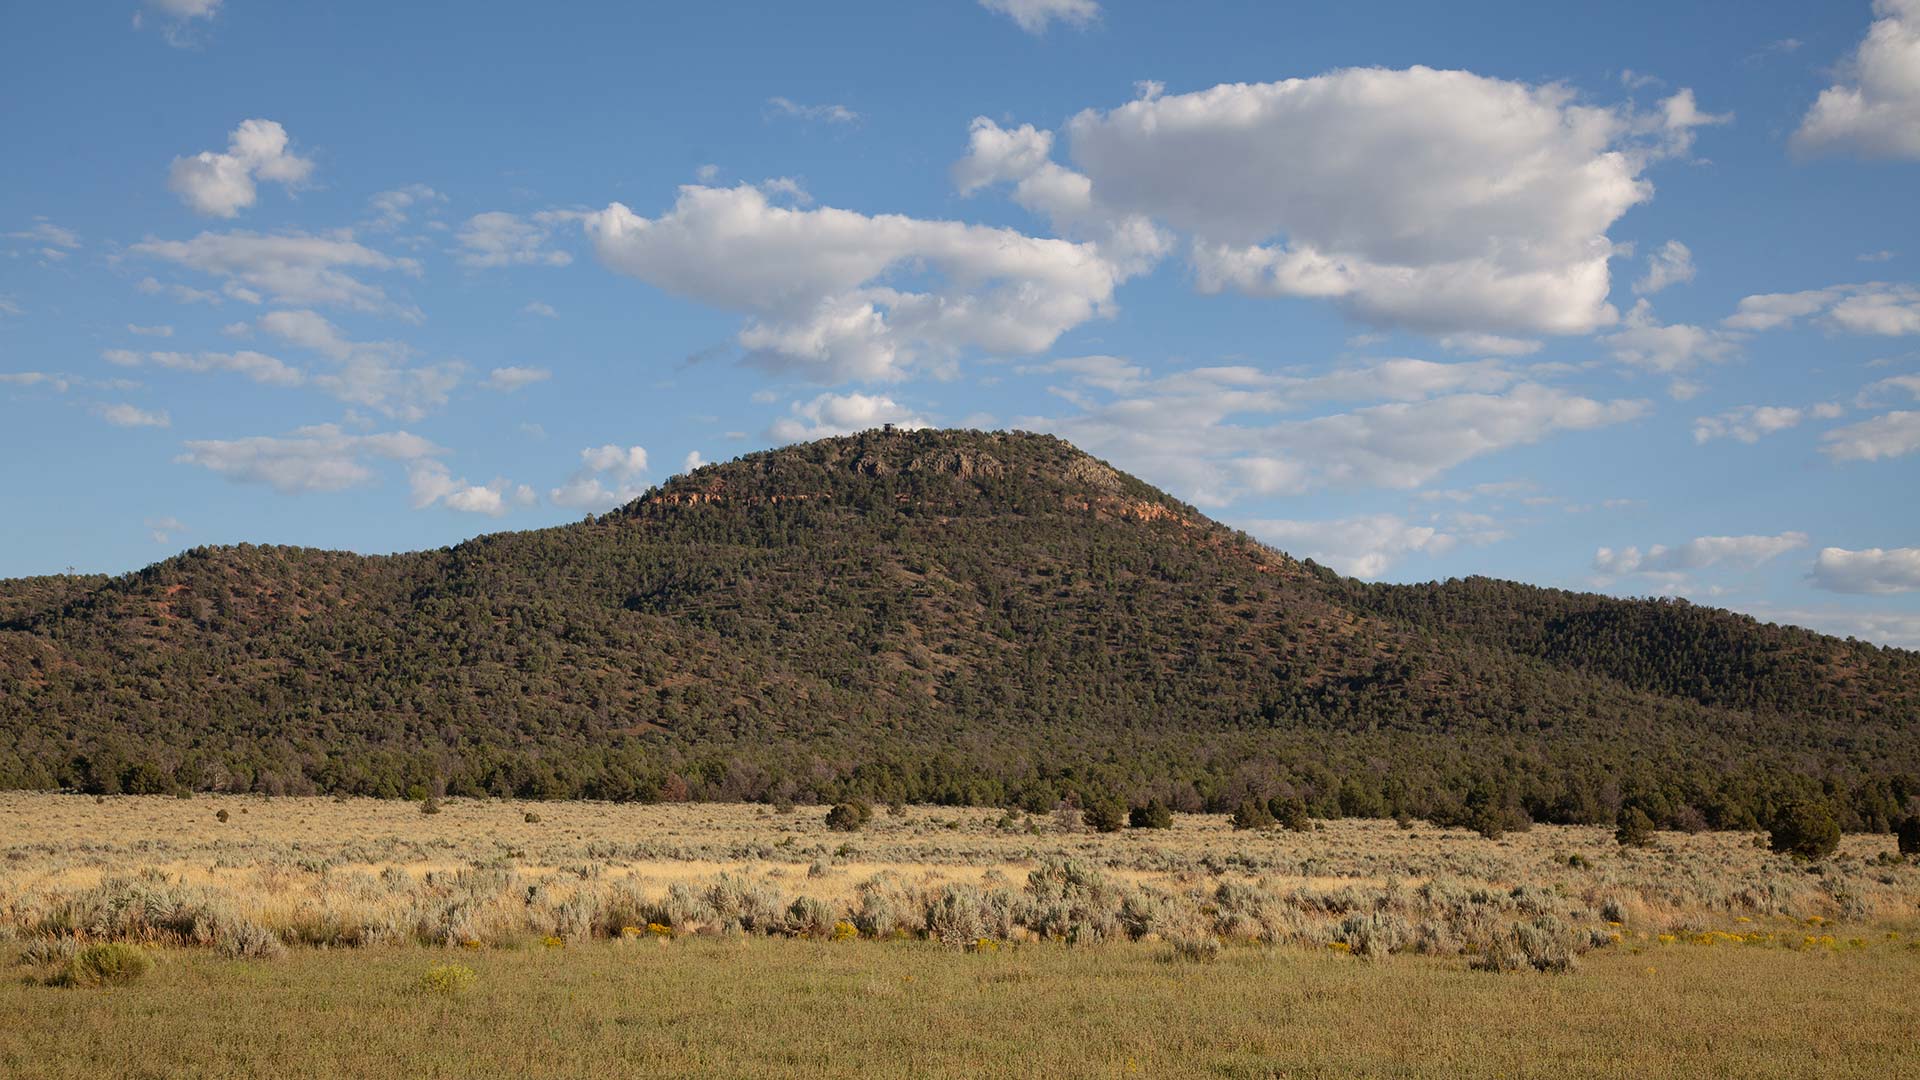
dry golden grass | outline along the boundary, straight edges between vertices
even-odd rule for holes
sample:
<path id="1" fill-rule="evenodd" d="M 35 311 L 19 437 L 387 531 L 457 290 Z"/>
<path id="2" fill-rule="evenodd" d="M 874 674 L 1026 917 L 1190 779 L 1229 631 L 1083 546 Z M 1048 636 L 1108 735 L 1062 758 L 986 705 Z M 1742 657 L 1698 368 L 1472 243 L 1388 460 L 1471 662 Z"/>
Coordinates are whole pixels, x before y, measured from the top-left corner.
<path id="1" fill-rule="evenodd" d="M 1606 829 L 1543 827 L 1494 842 L 1464 831 L 1339 820 L 1307 833 L 1234 833 L 1221 818 L 1180 816 L 1171 830 L 1099 834 L 999 811 L 910 808 L 849 835 L 824 828 L 825 808 L 449 801 L 433 816 L 408 803 L 248 797 L 112 799 L 0 792 L 0 946 L 11 937 L 20 977 L 0 985 L 0 1074 L 58 1076 L 1195 1075 L 1239 1076 L 1896 1075 L 1911 1071 L 1920 957 L 1920 865 L 1894 858 L 1891 837 L 1848 837 L 1839 857 L 1809 867 L 1772 854 L 1748 834 L 1662 834 L 1653 850 L 1620 849 Z M 50 987 L 76 949 L 101 940 L 140 942 L 160 960 L 151 976 L 107 991 Z"/>

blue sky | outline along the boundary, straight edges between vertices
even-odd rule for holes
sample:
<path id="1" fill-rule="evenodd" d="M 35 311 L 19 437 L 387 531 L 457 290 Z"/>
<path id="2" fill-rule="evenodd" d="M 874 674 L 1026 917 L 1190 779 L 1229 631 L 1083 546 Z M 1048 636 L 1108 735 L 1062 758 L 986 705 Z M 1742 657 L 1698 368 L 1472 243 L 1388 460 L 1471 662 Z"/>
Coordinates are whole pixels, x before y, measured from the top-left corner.
<path id="1" fill-rule="evenodd" d="M 1626 595 L 1671 594 L 1872 640 L 1920 648 L 1920 212 L 1920 2 L 1633 4 L 1140 4 L 1067 0 L 791 5 L 462 4 L 456 12 L 404 5 L 128 0 L 94 5 L 17 5 L 0 18 L 0 139 L 0 575 L 131 570 L 192 545 L 255 541 L 387 553 L 603 511 L 697 462 L 886 422 L 1051 430 L 1292 553 L 1383 581 L 1483 574 Z"/>

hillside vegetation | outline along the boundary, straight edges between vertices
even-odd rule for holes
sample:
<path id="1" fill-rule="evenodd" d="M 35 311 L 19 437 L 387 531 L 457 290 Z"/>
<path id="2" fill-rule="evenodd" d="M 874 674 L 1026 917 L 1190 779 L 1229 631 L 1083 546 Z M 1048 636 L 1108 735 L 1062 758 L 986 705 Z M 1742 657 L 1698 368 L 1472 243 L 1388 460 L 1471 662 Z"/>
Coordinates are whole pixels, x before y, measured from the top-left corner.
<path id="1" fill-rule="evenodd" d="M 1665 826 L 1751 827 L 1793 797 L 1830 800 L 1845 828 L 1882 830 L 1920 790 L 1920 657 L 1674 601 L 1627 601 L 1477 578 L 1418 586 L 1366 585 L 1272 550 L 1051 437 L 1014 433 L 876 431 L 760 453 L 678 477 L 615 512 L 564 527 L 480 537 L 448 549 L 384 557 L 279 547 L 201 547 L 121 578 L 53 577 L 0 583 L 0 786 L 140 793 L 186 789 L 633 799 L 888 800 L 1051 807 L 1064 797 L 1226 811 L 1248 797 L 1301 799 L 1313 814 L 1608 823 L 1629 803 Z"/>

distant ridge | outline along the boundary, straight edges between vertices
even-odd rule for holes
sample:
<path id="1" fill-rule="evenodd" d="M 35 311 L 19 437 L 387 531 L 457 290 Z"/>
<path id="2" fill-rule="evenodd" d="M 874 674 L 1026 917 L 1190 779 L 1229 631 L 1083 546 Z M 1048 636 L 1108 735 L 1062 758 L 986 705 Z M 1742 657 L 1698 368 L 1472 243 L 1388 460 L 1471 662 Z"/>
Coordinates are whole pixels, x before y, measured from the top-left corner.
<path id="1" fill-rule="evenodd" d="M 1751 826 L 1798 794 L 1830 798 L 1848 828 L 1882 828 L 1920 788 L 1920 657 L 1676 601 L 1622 600 L 1477 578 L 1414 586 L 1367 585 L 1285 556 L 1050 435 L 877 430 L 757 453 L 678 476 L 613 512 L 559 528 L 488 535 L 442 550 L 378 557 L 285 547 L 200 547 L 123 577 L 44 577 L 0 582 L 0 785 L 113 792 L 199 789 L 627 798 L 871 798 L 1048 806 L 1068 795 L 1227 809 L 1248 795 L 1297 795 L 1317 813 L 1455 815 L 1492 804 L 1516 820 L 1609 821 L 1628 802 L 1670 825 Z"/>

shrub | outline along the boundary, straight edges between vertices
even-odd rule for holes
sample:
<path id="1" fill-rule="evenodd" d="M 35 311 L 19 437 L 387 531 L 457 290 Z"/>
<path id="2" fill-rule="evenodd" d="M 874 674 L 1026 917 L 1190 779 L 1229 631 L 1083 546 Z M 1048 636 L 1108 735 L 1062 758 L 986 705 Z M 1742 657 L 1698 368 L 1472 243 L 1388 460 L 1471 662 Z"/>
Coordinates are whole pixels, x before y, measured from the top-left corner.
<path id="1" fill-rule="evenodd" d="M 1170 828 L 1172 824 L 1172 811 L 1165 803 L 1156 798 L 1151 800 L 1143 806 L 1133 808 L 1129 813 L 1129 825 L 1133 828 L 1162 829 Z"/>
<path id="2" fill-rule="evenodd" d="M 1307 804 L 1297 796 L 1289 797 L 1277 797 L 1269 801 L 1267 808 L 1274 822 L 1290 831 L 1303 832 L 1310 831 L 1313 826 L 1309 819 Z"/>
<path id="3" fill-rule="evenodd" d="M 230 814 L 227 809 L 223 808 L 218 810 L 214 816 L 219 822 L 224 823 L 230 819 Z"/>
<path id="4" fill-rule="evenodd" d="M 438 799 L 434 797 L 429 797 L 420 804 L 420 813 L 424 815 L 433 815 L 441 812 L 441 805 Z"/>
<path id="5" fill-rule="evenodd" d="M 1618 825 L 1615 835 L 1616 841 L 1623 846 L 1641 848 L 1649 847 L 1654 841 L 1654 823 L 1642 809 L 1630 806 L 1622 809 L 1618 816 Z"/>
<path id="6" fill-rule="evenodd" d="M 1830 810 L 1822 803 L 1809 800 L 1800 800 L 1788 804 L 1777 814 L 1770 831 L 1769 844 L 1772 850 L 1805 860 L 1816 860 L 1832 854 L 1838 847 L 1840 830 Z"/>
<path id="7" fill-rule="evenodd" d="M 1220 939 L 1208 933 L 1180 933 L 1170 940 L 1173 960 L 1203 963 L 1210 963 L 1218 959 L 1223 949 Z"/>
<path id="8" fill-rule="evenodd" d="M 1095 797 L 1083 811 L 1083 820 L 1086 825 L 1098 832 L 1109 833 L 1121 831 L 1126 821 L 1126 815 L 1123 805 L 1116 799 L 1109 797 Z"/>
<path id="9" fill-rule="evenodd" d="M 826 937 L 831 935 L 839 921 L 838 912 L 823 901 L 813 897 L 803 895 L 794 899 L 788 909 L 786 920 L 786 931 L 793 935 L 807 937 Z"/>
<path id="10" fill-rule="evenodd" d="M 145 949 L 124 943 L 108 942 L 85 947 L 75 954 L 62 974 L 56 981 L 66 985 L 81 986 L 125 985 L 145 976 L 152 967 L 152 961 Z"/>
<path id="11" fill-rule="evenodd" d="M 872 816 L 872 807 L 863 801 L 853 800 L 836 804 L 828 812 L 825 822 L 828 828 L 837 831 L 850 832 L 857 831 L 870 821 Z"/>
<path id="12" fill-rule="evenodd" d="M 1232 828 L 1236 830 L 1249 830 L 1270 828 L 1277 822 L 1267 805 L 1257 800 L 1250 798 L 1242 801 L 1233 813 L 1231 819 Z"/>
<path id="13" fill-rule="evenodd" d="M 1920 813 L 1906 815 L 1896 822 L 1895 828 L 1899 853 L 1903 855 L 1920 855 Z"/>
<path id="14" fill-rule="evenodd" d="M 475 972 L 470 968 L 460 964 L 433 965 L 421 977 L 415 986 L 423 993 L 434 993 L 446 995 L 455 995 L 470 989 L 476 980 Z"/>
<path id="15" fill-rule="evenodd" d="M 529 824 L 539 824 L 542 819 L 538 813 L 531 811 L 526 811 L 523 816 L 523 820 Z"/>

